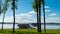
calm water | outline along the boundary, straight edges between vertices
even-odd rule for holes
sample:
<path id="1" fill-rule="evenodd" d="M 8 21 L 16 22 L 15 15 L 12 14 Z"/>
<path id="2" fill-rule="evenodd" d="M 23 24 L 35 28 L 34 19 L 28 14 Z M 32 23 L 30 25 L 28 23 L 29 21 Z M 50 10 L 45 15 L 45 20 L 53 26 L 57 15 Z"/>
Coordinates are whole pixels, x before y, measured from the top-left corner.
<path id="1" fill-rule="evenodd" d="M 60 24 L 46 24 L 46 29 L 60 29 Z M 42 23 L 42 28 L 43 30 L 44 26 Z"/>
<path id="2" fill-rule="evenodd" d="M 9 29 L 13 27 L 13 24 L 4 24 L 3 27 L 5 29 Z M 2 24 L 0 24 L 0 30 L 2 28 Z M 17 24 L 15 24 L 15 28 L 18 28 Z"/>
<path id="3" fill-rule="evenodd" d="M 60 24 L 46 24 L 46 29 L 60 29 Z M 13 24 L 4 24 L 4 29 L 10 28 L 9 29 L 13 27 Z M 15 24 L 15 27 L 17 30 L 18 26 L 17 25 L 19 24 Z M 44 26 L 42 23 L 42 28 L 43 30 Z M 2 26 L 2 25 L 1 23 L 0 26 L 0 30 Z"/>

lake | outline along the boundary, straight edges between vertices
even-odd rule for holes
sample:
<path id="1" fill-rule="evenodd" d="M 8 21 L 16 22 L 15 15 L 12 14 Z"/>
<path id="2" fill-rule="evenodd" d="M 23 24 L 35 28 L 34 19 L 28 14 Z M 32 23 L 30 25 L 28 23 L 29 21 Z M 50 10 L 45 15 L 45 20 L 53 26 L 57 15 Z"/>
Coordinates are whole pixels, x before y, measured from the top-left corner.
<path id="1" fill-rule="evenodd" d="M 60 29 L 60 24 L 46 24 L 46 29 Z M 4 24 L 3 28 L 4 26 L 4 29 L 8 29 L 13 28 L 13 24 Z M 19 28 L 17 25 L 19 24 L 15 24 L 15 29 Z M 42 26 L 42 29 L 44 29 L 44 24 L 40 25 Z M 0 26 L 0 30 L 2 26 L 2 25 L 1 23 Z"/>

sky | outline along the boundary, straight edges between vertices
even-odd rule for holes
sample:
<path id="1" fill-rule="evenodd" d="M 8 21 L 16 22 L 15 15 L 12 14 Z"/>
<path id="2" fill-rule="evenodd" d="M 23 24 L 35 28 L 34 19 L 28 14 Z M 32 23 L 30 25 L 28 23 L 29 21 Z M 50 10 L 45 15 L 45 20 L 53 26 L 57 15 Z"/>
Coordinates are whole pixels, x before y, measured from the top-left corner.
<path id="1" fill-rule="evenodd" d="M 18 0 L 17 4 L 16 2 L 17 6 L 17 8 L 19 9 L 15 10 L 16 15 L 15 13 L 16 18 L 16 22 L 19 23 L 36 23 L 37 22 L 36 13 L 35 11 L 34 13 L 34 9 L 32 7 L 31 2 L 34 0 Z M 46 23 L 60 23 L 60 14 L 59 16 L 60 12 L 60 0 L 45 0 L 45 4 L 44 8 L 45 6 L 46 19 Z M 8 8 L 7 12 L 6 13 L 4 22 L 13 22 L 13 11 L 11 9 L 11 4 Z M 41 11 L 41 21 L 43 24 L 43 11 Z M 3 12 L 0 17 L 0 22 L 2 22 L 3 14 Z"/>

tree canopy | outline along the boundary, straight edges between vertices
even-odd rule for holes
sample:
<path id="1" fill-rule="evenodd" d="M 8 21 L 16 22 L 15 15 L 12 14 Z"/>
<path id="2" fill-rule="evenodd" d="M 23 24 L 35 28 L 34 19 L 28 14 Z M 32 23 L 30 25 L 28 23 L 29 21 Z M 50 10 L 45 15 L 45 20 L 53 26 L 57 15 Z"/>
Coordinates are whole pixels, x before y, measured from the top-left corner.
<path id="1" fill-rule="evenodd" d="M 39 4 L 37 3 L 43 4 L 43 0 L 41 0 L 41 3 L 40 1 L 38 2 L 34 0 L 32 1 L 34 2 L 31 2 L 33 8 L 36 13 L 36 3 Z"/>

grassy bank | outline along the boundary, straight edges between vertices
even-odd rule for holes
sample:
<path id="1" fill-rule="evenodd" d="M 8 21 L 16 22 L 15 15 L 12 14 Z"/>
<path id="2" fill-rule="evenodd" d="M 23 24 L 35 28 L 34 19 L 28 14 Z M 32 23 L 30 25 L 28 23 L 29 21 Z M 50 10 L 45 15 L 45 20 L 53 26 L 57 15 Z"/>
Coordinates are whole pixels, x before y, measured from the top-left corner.
<path id="1" fill-rule="evenodd" d="M 43 33 L 38 33 L 36 29 L 17 29 L 16 28 L 15 33 L 12 32 L 12 29 L 4 29 L 2 32 L 0 28 L 0 34 L 41 34 L 45 34 L 43 29 L 42 32 Z M 46 34 L 56 34 L 60 34 L 60 29 L 53 29 L 55 30 L 51 29 L 50 30 L 46 30 Z"/>

